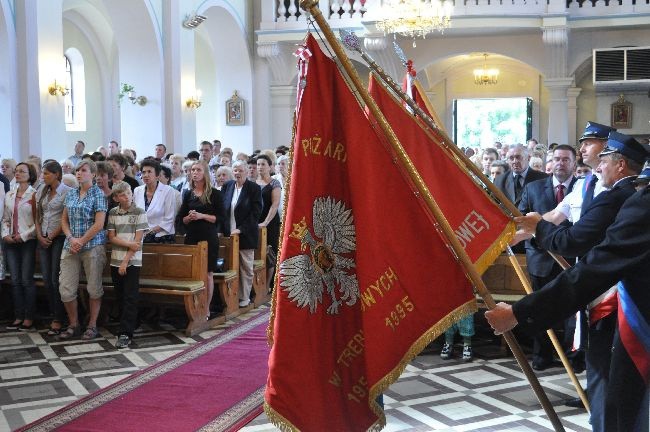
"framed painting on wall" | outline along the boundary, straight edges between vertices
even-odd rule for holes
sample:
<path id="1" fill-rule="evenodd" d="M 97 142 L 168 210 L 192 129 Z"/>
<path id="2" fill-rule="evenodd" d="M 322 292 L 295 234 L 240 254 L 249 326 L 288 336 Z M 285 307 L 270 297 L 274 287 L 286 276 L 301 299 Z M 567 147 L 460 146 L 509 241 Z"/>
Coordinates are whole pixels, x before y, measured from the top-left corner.
<path id="1" fill-rule="evenodd" d="M 632 103 L 625 100 L 624 95 L 621 94 L 618 99 L 615 103 L 611 104 L 611 123 L 612 127 L 619 129 L 628 129 L 632 127 Z"/>
<path id="2" fill-rule="evenodd" d="M 244 100 L 239 97 L 237 92 L 235 89 L 233 96 L 226 101 L 226 121 L 227 125 L 236 126 L 240 125 L 244 125 L 245 119 L 244 112 L 245 114 L 245 109 Z"/>

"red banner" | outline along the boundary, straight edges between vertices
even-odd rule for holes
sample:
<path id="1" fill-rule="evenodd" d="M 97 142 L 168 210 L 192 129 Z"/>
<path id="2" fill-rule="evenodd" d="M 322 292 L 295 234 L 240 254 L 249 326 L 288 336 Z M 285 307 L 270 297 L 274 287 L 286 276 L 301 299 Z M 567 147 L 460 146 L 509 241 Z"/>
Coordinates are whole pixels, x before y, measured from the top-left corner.
<path id="1" fill-rule="evenodd" d="M 278 284 L 275 290 L 271 322 L 273 345 L 270 357 L 265 409 L 270 419 L 278 426 L 306 431 L 362 431 L 385 423 L 385 417 L 374 399 L 397 378 L 410 360 L 454 321 L 477 309 L 470 283 L 431 222 L 429 215 L 417 197 L 411 184 L 401 174 L 333 62 L 323 54 L 314 39 L 309 35 L 306 48 L 311 56 L 298 81 L 302 91 L 297 119 L 288 201 L 281 244 Z"/>
<path id="2" fill-rule="evenodd" d="M 370 75 L 369 91 L 394 131 L 400 142 L 454 231 L 458 240 L 481 274 L 490 265 L 503 250 L 514 232 L 514 227 L 510 220 L 486 193 L 484 189 L 480 188 L 450 152 L 441 146 L 444 139 L 440 133 L 428 129 L 420 119 L 416 119 L 409 111 L 382 86 L 378 84 L 373 74 Z"/>

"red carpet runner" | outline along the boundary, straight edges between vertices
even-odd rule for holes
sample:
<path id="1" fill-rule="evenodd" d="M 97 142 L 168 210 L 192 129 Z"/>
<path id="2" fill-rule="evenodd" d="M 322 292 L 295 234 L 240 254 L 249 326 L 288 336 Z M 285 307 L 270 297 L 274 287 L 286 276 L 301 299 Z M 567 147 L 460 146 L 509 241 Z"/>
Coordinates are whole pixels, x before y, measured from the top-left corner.
<path id="1" fill-rule="evenodd" d="M 269 350 L 266 337 L 269 315 L 264 313 L 201 343 L 74 403 L 21 429 L 26 432 L 43 431 L 139 431 L 224 431 L 237 430 L 261 413 L 265 386 L 268 373 L 268 360 Z"/>

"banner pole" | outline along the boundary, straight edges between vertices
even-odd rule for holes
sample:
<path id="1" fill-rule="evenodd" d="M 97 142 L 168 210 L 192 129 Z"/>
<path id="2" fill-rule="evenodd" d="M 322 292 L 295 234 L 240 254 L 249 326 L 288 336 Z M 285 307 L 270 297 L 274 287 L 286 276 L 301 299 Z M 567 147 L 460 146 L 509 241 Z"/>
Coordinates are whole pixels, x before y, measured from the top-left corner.
<path id="1" fill-rule="evenodd" d="M 462 264 L 466 273 L 490 310 L 495 308 L 496 304 L 487 289 L 477 270 L 460 244 L 451 227 L 427 188 L 422 179 L 379 108 L 367 91 L 347 55 L 330 28 L 317 5 L 319 0 L 301 0 L 300 5 L 304 10 L 308 11 L 319 26 L 352 82 L 351 83 L 372 113 L 397 156 L 401 165 L 405 169 L 418 192 L 418 196 L 424 200 L 428 209 L 437 222 L 452 249 Z M 517 341 L 511 332 L 505 332 L 503 335 L 518 363 L 528 380 L 535 394 L 552 424 L 555 431 L 564 431 L 561 421 L 540 384 Z"/>
<path id="2" fill-rule="evenodd" d="M 344 41 L 344 45 L 348 48 L 358 53 L 366 62 L 370 67 L 399 98 L 409 106 L 418 117 L 432 130 L 437 130 L 442 137 L 442 145 L 456 156 L 471 173 L 475 175 L 488 190 L 510 213 L 512 217 L 523 216 L 519 210 L 505 195 L 501 190 L 494 185 L 478 166 L 471 161 L 453 142 L 442 127 L 438 125 L 425 111 L 421 109 L 413 99 L 409 97 L 393 79 L 388 75 L 384 71 L 367 53 L 360 48 L 357 37 L 352 33 L 348 33 Z M 563 257 L 550 251 L 547 251 L 552 258 L 565 270 L 571 267 Z"/>
<path id="3" fill-rule="evenodd" d="M 581 401 L 589 414 L 591 413 L 587 396 L 578 379 L 555 333 L 552 329 L 548 329 L 547 333 L 562 363 L 574 386 Z M 507 251 L 510 261 L 527 294 L 531 294 L 533 291 L 531 286 L 513 252 L 510 246 L 508 246 Z"/>

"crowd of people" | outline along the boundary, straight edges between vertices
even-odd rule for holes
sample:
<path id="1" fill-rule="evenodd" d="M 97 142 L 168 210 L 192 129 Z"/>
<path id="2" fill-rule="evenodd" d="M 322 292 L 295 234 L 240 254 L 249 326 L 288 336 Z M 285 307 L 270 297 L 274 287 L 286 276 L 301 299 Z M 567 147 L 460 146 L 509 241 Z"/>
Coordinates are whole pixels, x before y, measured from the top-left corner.
<path id="1" fill-rule="evenodd" d="M 287 147 L 236 155 L 217 140 L 201 142 L 197 150 L 184 155 L 167 153 L 164 144 L 155 145 L 153 154 L 137 162 L 135 150 L 121 149 L 117 141 L 86 154 L 84 142 L 76 142 L 75 153 L 61 163 L 32 156 L 19 163 L 7 158 L 1 161 L 0 213 L 1 229 L 0 277 L 5 265 L 11 275 L 14 321 L 7 326 L 7 330 L 34 331 L 36 314 L 35 259 L 37 253 L 52 319 L 47 333 L 63 340 L 74 338 L 92 339 L 98 336 L 97 322 L 103 296 L 102 274 L 106 258 L 105 243 L 111 243 L 111 274 L 121 307 L 120 327 L 116 347 L 128 347 L 136 327 L 139 271 L 142 264 L 142 243 L 174 243 L 178 234 L 184 235 L 186 245 L 208 241 L 208 303 L 214 294 L 213 273 L 219 271 L 219 236 L 240 235 L 239 307 L 249 306 L 252 288 L 254 252 L 258 245 L 260 227 L 266 227 L 270 254 L 277 254 L 288 164 Z M 524 215 L 515 219 L 518 229 L 513 245 L 515 252 L 526 253 L 527 269 L 535 293 L 512 306 L 503 304 L 485 315 L 497 331 L 505 331 L 517 324 L 535 332 L 532 368 L 541 371 L 556 364 L 551 346 L 542 329 L 560 326 L 565 334 L 564 347 L 576 372 L 586 369 L 593 431 L 632 430 L 644 417 L 647 429 L 647 383 L 650 370 L 639 370 L 628 340 L 621 337 L 621 315 L 637 309 L 634 319 L 644 330 L 649 320 L 650 301 L 647 293 L 648 237 L 647 223 L 650 146 L 603 124 L 588 122 L 577 146 L 553 143 L 547 147 L 532 139 L 525 144 L 504 145 L 498 143 L 479 152 L 465 148 L 466 154 Z M 473 316 L 468 316 L 446 332 L 441 358 L 453 358 L 454 334 L 458 331 L 463 339 L 462 360 L 472 361 Z M 89 298 L 89 320 L 83 329 L 77 311 L 79 276 L 83 267 Z M 572 270 L 564 271 L 547 252 L 551 251 L 576 264 Z M 646 226 L 645 233 L 630 233 L 626 226 Z M 271 291 L 275 268 L 269 265 L 267 280 Z M 631 379 L 637 383 L 628 393 L 624 390 Z M 621 313 L 623 303 L 633 304 Z M 584 293 L 574 291 L 584 285 Z M 569 314 L 584 309 L 586 313 Z"/>
<path id="2" fill-rule="evenodd" d="M 142 243 L 175 243 L 177 235 L 183 235 L 185 244 L 208 243 L 208 304 L 212 305 L 214 272 L 220 271 L 219 236 L 237 233 L 240 238 L 240 276 L 239 305 L 244 308 L 250 303 L 252 290 L 254 253 L 258 246 L 259 228 L 266 227 L 270 254 L 277 254 L 284 184 L 287 178 L 287 147 L 258 151 L 252 155 L 236 154 L 217 140 L 201 142 L 197 150 L 185 155 L 167 153 L 164 143 L 153 147 L 153 154 L 136 162 L 136 152 L 111 141 L 108 147 L 101 146 L 94 152 L 87 154 L 84 141 L 77 141 L 73 155 L 60 162 L 32 156 L 19 163 L 11 159 L 2 159 L 0 168 L 0 219 L 2 223 L 0 247 L 0 280 L 10 273 L 14 320 L 7 326 L 7 330 L 29 332 L 35 330 L 36 306 L 35 264 L 37 253 L 44 286 L 48 295 L 50 323 L 47 334 L 63 340 L 79 337 L 87 341 L 98 336 L 97 321 L 102 304 L 102 273 L 107 259 L 105 245 L 111 244 L 110 267 L 119 305 L 120 325 L 116 346 L 122 349 L 130 344 L 137 321 L 139 270 L 142 264 Z M 77 298 L 82 269 L 89 298 L 89 321 L 82 327 L 79 318 Z M 268 291 L 272 289 L 275 267 L 268 266 Z"/>

